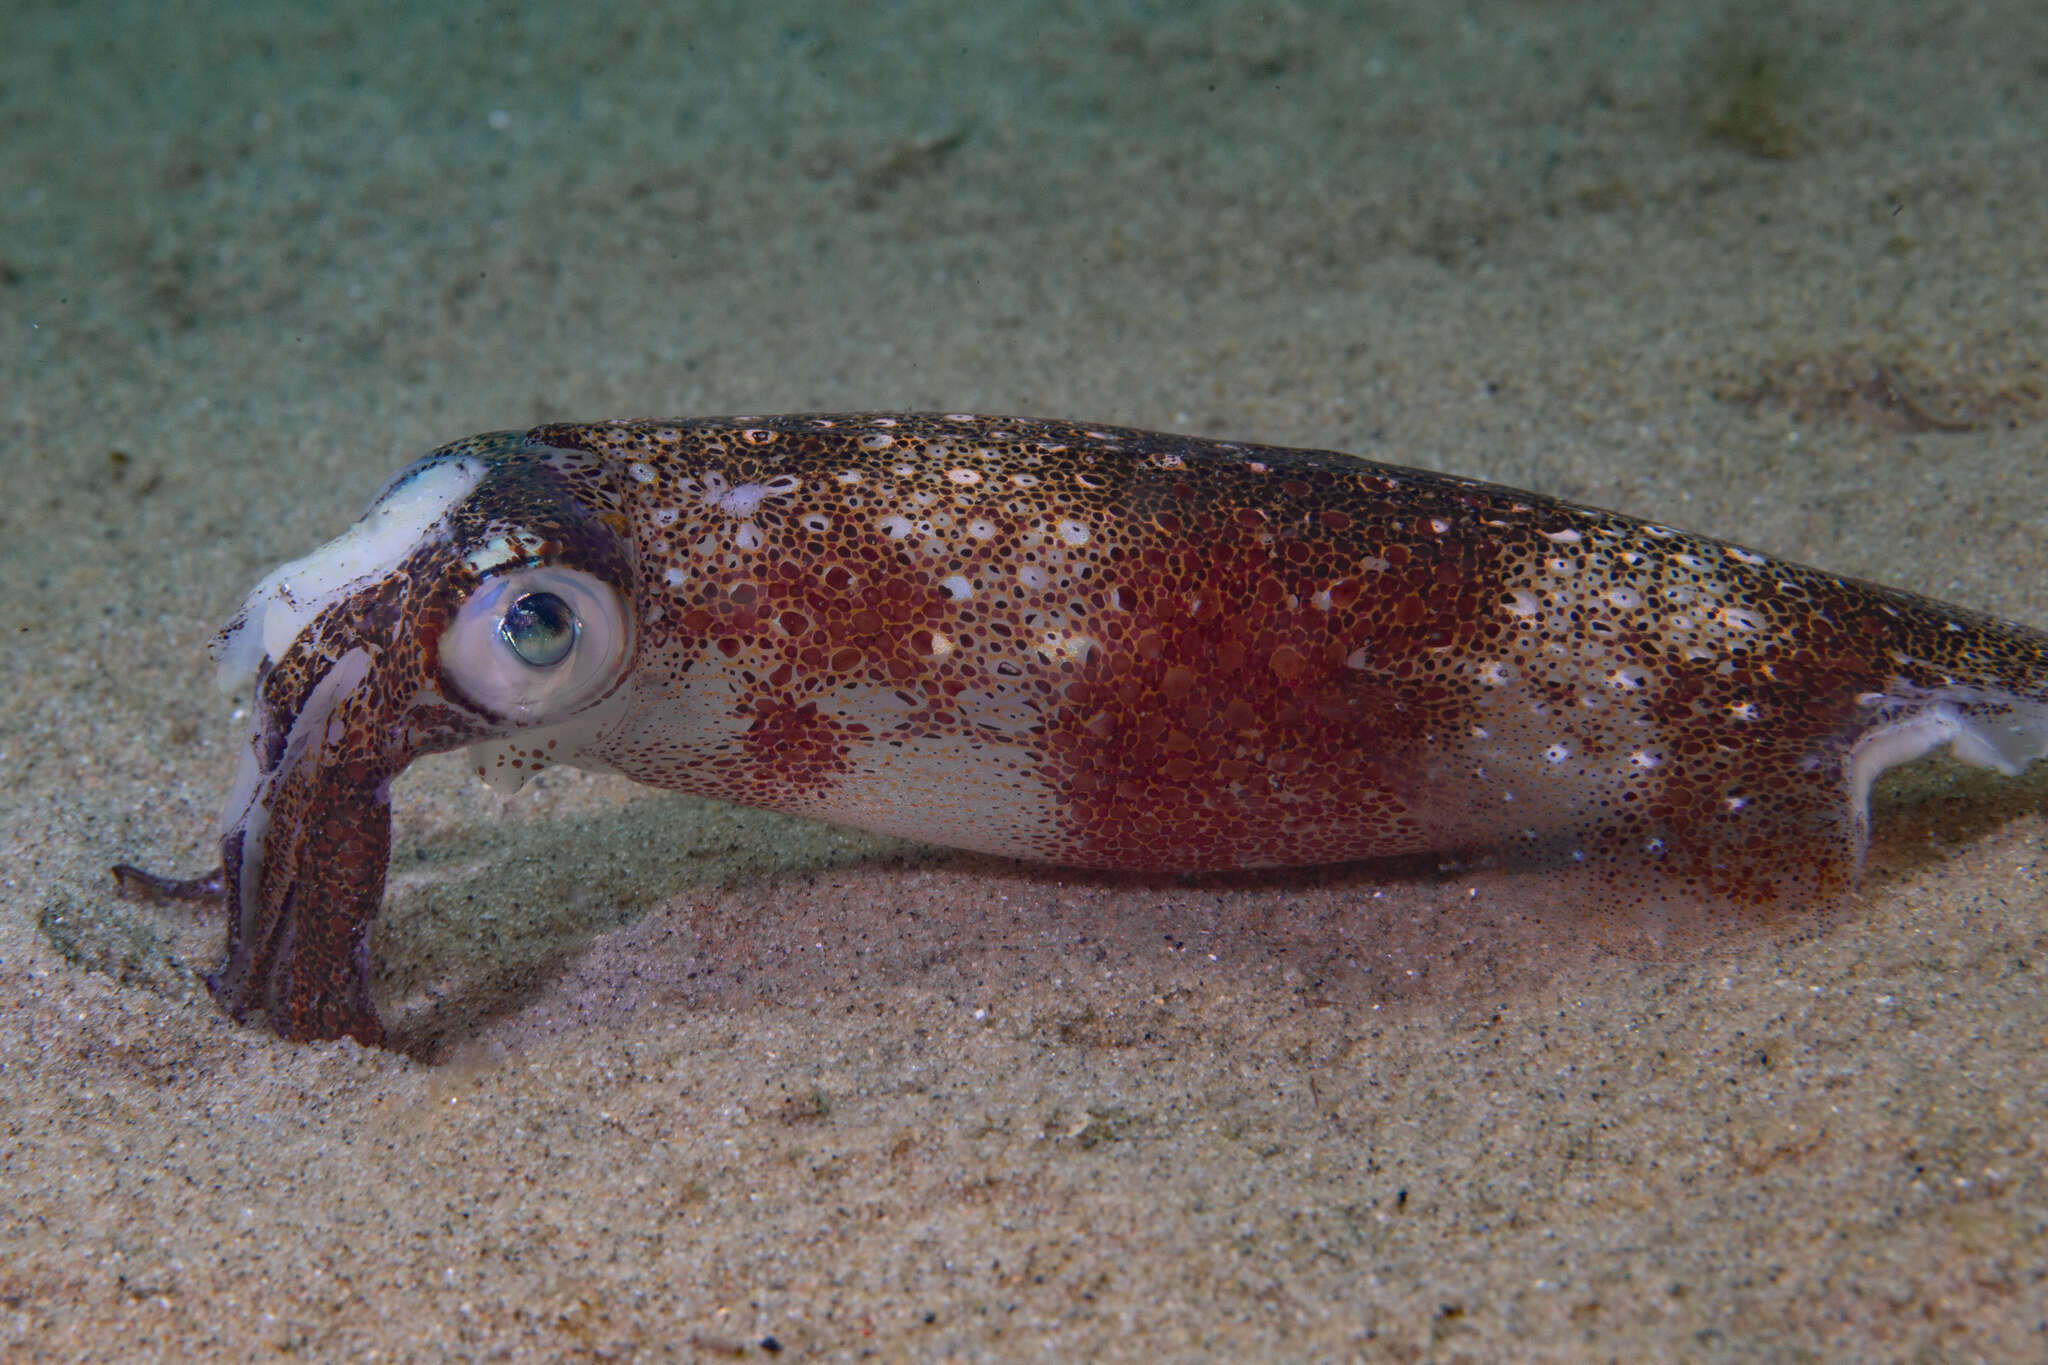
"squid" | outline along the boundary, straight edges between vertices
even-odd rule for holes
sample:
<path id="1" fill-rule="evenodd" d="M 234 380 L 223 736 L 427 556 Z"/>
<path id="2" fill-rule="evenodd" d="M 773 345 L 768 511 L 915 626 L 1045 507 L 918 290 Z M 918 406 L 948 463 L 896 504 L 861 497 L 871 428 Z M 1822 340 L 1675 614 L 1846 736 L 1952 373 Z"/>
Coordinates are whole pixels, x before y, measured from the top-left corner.
<path id="1" fill-rule="evenodd" d="M 194 884 L 117 868 L 130 882 L 226 899 L 226 957 L 206 981 L 225 1012 L 294 1040 L 385 1038 L 368 982 L 391 842 L 390 783 L 419 756 L 464 749 L 478 777 L 506 791 L 553 763 L 954 848 L 1074 868 L 1175 872 L 1315 865 L 1429 852 L 1570 860 L 1616 899 L 1775 906 L 1829 895 L 1855 878 L 1868 844 L 1868 792 L 1879 773 L 1946 745 L 1959 761 L 2013 775 L 2048 752 L 2048 635 L 2025 626 L 1616 514 L 1512 489 L 1353 457 L 1058 421 L 954 414 L 851 414 L 603 421 L 479 435 L 444 446 L 391 477 L 353 528 L 260 581 L 214 644 L 222 687 L 250 696 L 248 734 L 221 818 L 221 870 Z"/>

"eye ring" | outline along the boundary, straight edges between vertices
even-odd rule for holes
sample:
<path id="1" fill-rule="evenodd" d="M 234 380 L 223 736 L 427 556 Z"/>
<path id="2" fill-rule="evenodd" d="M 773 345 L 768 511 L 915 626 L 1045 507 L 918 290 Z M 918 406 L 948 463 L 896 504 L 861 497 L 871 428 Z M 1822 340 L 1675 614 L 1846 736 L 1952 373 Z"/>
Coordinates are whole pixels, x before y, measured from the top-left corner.
<path id="1" fill-rule="evenodd" d="M 552 668 L 563 662 L 575 647 L 582 630 L 581 621 L 561 596 L 545 591 L 531 591 L 522 594 L 512 602 L 498 622 L 497 635 L 522 661 L 536 668 Z"/>
<path id="2" fill-rule="evenodd" d="M 439 642 L 439 664 L 446 681 L 461 700 L 492 716 L 525 727 L 573 717 L 613 692 L 631 664 L 635 627 L 621 591 L 610 582 L 580 570 L 550 565 L 515 570 L 487 577 L 463 601 Z"/>

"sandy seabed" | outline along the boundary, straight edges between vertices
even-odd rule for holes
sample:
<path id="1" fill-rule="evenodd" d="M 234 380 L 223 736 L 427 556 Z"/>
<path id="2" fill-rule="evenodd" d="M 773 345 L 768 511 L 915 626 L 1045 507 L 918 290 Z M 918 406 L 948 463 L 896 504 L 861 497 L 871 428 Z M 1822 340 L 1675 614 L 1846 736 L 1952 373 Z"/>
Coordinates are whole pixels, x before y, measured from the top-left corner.
<path id="1" fill-rule="evenodd" d="M 2038 624 L 2048 621 L 2048 9 L 2019 1 L 1963 7 L 1472 4 L 965 7 L 915 0 L 872 16 L 736 3 L 550 15 L 432 6 L 8 6 L 0 16 L 0 687 L 0 1351 L 11 1359 L 330 1358 L 2031 1359 L 2048 1352 L 2046 782 L 1997 783 L 1935 763 L 1886 786 L 1870 875 L 1838 912 L 1631 952 L 1577 930 L 1566 882 L 1425 864 L 1182 881 L 1080 876 L 925 850 L 560 771 L 501 799 L 437 758 L 402 781 L 377 991 L 404 1052 L 287 1044 L 221 1017 L 199 985 L 221 925 L 114 899 L 108 863 L 202 869 L 238 733 L 203 646 L 256 577 L 346 526 L 391 468 L 453 436 L 556 418 L 878 407 L 1035 413 L 1357 451 L 1610 506 Z"/>

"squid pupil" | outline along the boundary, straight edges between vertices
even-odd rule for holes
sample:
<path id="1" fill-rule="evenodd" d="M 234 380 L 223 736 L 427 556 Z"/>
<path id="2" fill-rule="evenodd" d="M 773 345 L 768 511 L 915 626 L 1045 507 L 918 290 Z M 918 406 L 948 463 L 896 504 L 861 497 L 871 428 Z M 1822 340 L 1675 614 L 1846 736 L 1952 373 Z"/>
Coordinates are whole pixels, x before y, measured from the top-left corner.
<path id="1" fill-rule="evenodd" d="M 552 593 L 533 592 L 522 595 L 513 602 L 498 625 L 498 634 L 522 661 L 534 667 L 549 667 L 559 663 L 569 654 L 577 638 L 578 621 L 566 602 Z"/>

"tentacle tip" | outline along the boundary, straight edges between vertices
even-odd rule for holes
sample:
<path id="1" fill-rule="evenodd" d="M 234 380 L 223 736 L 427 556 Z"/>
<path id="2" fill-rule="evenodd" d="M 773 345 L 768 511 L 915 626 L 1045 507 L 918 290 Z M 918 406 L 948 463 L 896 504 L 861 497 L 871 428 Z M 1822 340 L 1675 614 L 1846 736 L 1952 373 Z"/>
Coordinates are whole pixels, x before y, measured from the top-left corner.
<path id="1" fill-rule="evenodd" d="M 290 1043 L 325 1042 L 348 1038 L 365 1047 L 380 1048 L 386 1046 L 387 1032 L 374 1006 L 362 1001 L 341 1002 L 320 994 L 304 1000 L 283 999 L 266 1005 L 253 998 L 254 992 L 237 988 L 226 980 L 229 969 L 225 967 L 202 978 L 220 1009 L 238 1024 L 245 1024 L 259 1009 L 273 1032 Z"/>
<path id="2" fill-rule="evenodd" d="M 120 863 L 111 866 L 109 870 L 116 884 L 117 892 L 123 899 L 154 905 L 167 905 L 175 903 L 217 902 L 225 899 L 224 871 L 219 867 L 201 876 L 181 879 L 156 874 L 130 864 Z"/>

